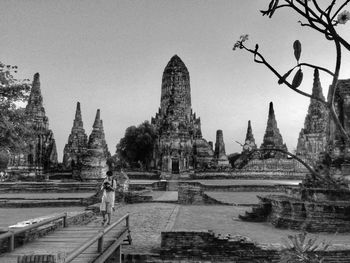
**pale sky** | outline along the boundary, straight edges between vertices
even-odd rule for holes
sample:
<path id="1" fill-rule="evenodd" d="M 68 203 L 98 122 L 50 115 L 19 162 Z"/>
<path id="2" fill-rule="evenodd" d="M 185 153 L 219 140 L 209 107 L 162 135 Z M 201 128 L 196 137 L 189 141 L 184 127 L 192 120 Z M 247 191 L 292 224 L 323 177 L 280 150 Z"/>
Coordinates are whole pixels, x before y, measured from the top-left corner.
<path id="1" fill-rule="evenodd" d="M 155 115 L 160 105 L 161 81 L 164 67 L 175 53 L 185 62 L 190 74 L 193 111 L 201 118 L 203 138 L 215 142 L 216 129 L 223 129 L 226 153 L 241 152 L 241 147 L 233 141 L 244 141 L 248 120 L 251 120 L 255 139 L 259 147 L 262 142 L 267 120 L 269 102 L 273 100 L 278 127 L 290 151 L 295 150 L 299 133 L 303 125 L 309 103 L 309 99 L 295 93 L 284 86 L 277 85 L 277 80 L 263 65 L 253 63 L 252 56 L 242 51 L 232 51 L 232 47 L 241 34 L 250 34 L 249 45 L 253 48 L 257 42 L 262 52 L 270 62 L 284 73 L 295 65 L 292 44 L 298 38 L 302 44 L 301 61 L 317 64 L 334 69 L 334 47 L 321 36 L 309 29 L 300 27 L 297 21 L 301 19 L 288 11 L 277 12 L 273 18 L 262 17 L 259 10 L 265 9 L 270 1 L 254 0 L 211 0 L 172 1 L 160 0 L 129 1 L 103 0 L 99 1 L 81 0 L 70 1 L 38 0 L 1 0 L 0 4 L 1 62 L 19 66 L 19 77 L 32 79 L 34 73 L 39 72 L 45 109 L 56 140 L 59 160 L 62 161 L 63 150 L 71 130 L 77 100 L 81 103 L 85 131 L 90 135 L 96 110 L 100 109 L 109 150 L 113 154 L 127 127 L 139 124 Z M 313 71 L 305 68 L 301 90 L 311 92 Z M 342 78 L 350 78 L 350 57 L 344 54 Z M 321 73 L 321 82 L 325 96 L 331 80 Z M 349 24 L 338 26 L 346 39 L 350 40 Z"/>

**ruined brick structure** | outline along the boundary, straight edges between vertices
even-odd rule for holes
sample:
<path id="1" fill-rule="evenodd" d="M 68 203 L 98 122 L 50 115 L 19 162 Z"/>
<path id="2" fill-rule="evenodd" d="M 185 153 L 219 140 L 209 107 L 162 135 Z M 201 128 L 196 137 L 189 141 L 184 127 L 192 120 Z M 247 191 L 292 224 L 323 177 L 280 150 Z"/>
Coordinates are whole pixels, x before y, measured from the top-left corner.
<path id="1" fill-rule="evenodd" d="M 274 110 L 272 101 L 271 103 L 270 101 L 269 108 L 269 109 L 267 125 L 263 140 L 263 142 L 260 147 L 260 149 L 268 150 L 273 148 L 287 151 L 287 146 L 283 143 L 283 139 L 277 126 L 277 122 L 275 116 Z M 262 154 L 263 159 L 274 158 L 286 158 L 286 155 L 280 152 L 272 151 L 264 151 Z"/>
<path id="2" fill-rule="evenodd" d="M 93 129 L 90 135 L 88 140 L 86 152 L 82 155 L 81 164 L 81 171 L 80 176 L 82 180 L 97 180 L 105 177 L 108 170 L 107 160 L 110 156 L 106 142 L 105 137 L 102 120 L 100 118 L 100 111 L 98 108 L 93 126 Z"/>
<path id="3" fill-rule="evenodd" d="M 252 132 L 251 122 L 249 119 L 248 124 L 246 136 L 243 147 L 243 152 L 248 152 L 257 149 L 257 147 L 255 141 L 254 136 Z"/>
<path id="4" fill-rule="evenodd" d="M 342 175 L 349 176 L 350 174 L 350 147 L 349 142 L 345 142 L 335 124 L 332 118 L 330 118 L 329 127 L 329 140 L 328 144 L 329 152 L 333 161 L 333 165 L 335 169 L 339 171 Z M 334 104 L 335 109 L 341 123 L 345 130 L 349 135 L 350 127 L 350 78 L 345 80 L 340 80 L 338 81 Z"/>
<path id="5" fill-rule="evenodd" d="M 76 167 L 80 167 L 82 160 L 81 160 L 83 155 L 87 149 L 87 136 L 84 129 L 83 124 L 80 105 L 80 102 L 77 102 L 75 117 L 71 131 L 68 139 L 68 143 L 64 146 L 63 164 L 65 168 L 69 169 L 73 169 Z"/>
<path id="6" fill-rule="evenodd" d="M 205 139 L 202 138 L 201 126 L 201 122 L 192 111 L 191 102 L 190 77 L 187 68 L 181 59 L 175 54 L 170 60 L 164 70 L 162 79 L 161 94 L 161 101 L 159 110 L 155 117 L 151 119 L 151 123 L 155 128 L 158 138 L 155 147 L 152 164 L 153 167 L 164 172 L 181 173 L 193 169 L 208 166 L 212 163 L 214 154 L 212 148 Z"/>
<path id="7" fill-rule="evenodd" d="M 249 120 L 245 141 L 242 147 L 242 155 L 235 163 L 236 167 L 241 167 L 240 171 L 243 172 L 272 173 L 278 173 L 283 179 L 283 174 L 289 177 L 288 173 L 299 173 L 303 174 L 306 172 L 306 168 L 296 160 L 287 158 L 287 155 L 283 153 L 275 151 L 257 151 L 251 154 L 250 151 L 257 149 L 254 137 L 252 131 L 251 123 Z M 287 148 L 278 129 L 273 107 L 272 101 L 269 106 L 269 111 L 267 125 L 262 145 L 261 145 L 260 149 L 281 149 L 287 151 Z"/>
<path id="8" fill-rule="evenodd" d="M 310 231 L 311 232 L 350 232 L 350 192 L 348 183 L 341 180 L 342 176 L 346 176 L 350 175 L 350 150 L 349 143 L 342 138 L 339 131 L 332 118 L 328 119 L 322 110 L 319 105 L 310 106 L 308 115 L 305 122 L 305 129 L 315 132 L 326 132 L 326 140 L 327 144 L 323 146 L 327 151 L 330 156 L 321 154 L 316 167 L 318 173 L 318 177 L 308 175 L 299 186 L 297 191 L 287 191 L 288 195 L 272 195 L 261 197 L 260 205 L 244 215 L 240 216 L 241 220 L 254 221 L 267 221 L 276 227 Z M 334 103 L 335 109 L 340 121 L 346 132 L 350 131 L 350 79 L 346 80 L 338 80 Z M 318 77 L 318 73 L 316 70 L 315 75 L 313 93 L 320 97 L 321 95 Z M 308 149 L 319 150 L 316 146 L 321 144 L 324 139 L 318 144 L 316 143 Z"/>
<path id="9" fill-rule="evenodd" d="M 229 166 L 229 164 L 228 157 L 226 156 L 224 140 L 223 139 L 223 131 L 221 130 L 217 130 L 216 135 L 216 139 L 214 155 L 214 159 L 217 166 Z"/>
<path id="10" fill-rule="evenodd" d="M 327 129 L 329 120 L 328 117 L 328 111 L 324 104 L 319 101 L 315 99 L 310 99 L 310 103 L 309 105 L 308 112 L 305 118 L 304 127 L 300 132 L 298 140 L 297 149 L 297 155 L 302 157 L 311 164 L 314 164 L 318 159 L 319 153 L 326 151 L 327 141 Z M 312 91 L 312 95 L 316 97 L 324 100 L 325 99 L 323 95 L 318 71 L 319 70 L 315 69 L 314 74 L 313 86 Z"/>
<path id="11" fill-rule="evenodd" d="M 20 170 L 22 172 L 35 172 L 36 174 L 40 174 L 56 167 L 58 162 L 57 159 L 57 154 L 56 145 L 52 130 L 49 129 L 49 120 L 45 113 L 45 109 L 43 105 L 43 98 L 41 93 L 40 80 L 40 76 L 38 72 L 34 76 L 31 90 L 27 106 L 26 105 L 25 111 L 27 118 L 26 124 L 34 129 L 35 132 L 30 140 L 29 138 L 27 149 L 23 149 L 22 153 L 11 156 L 8 169 L 12 171 Z"/>

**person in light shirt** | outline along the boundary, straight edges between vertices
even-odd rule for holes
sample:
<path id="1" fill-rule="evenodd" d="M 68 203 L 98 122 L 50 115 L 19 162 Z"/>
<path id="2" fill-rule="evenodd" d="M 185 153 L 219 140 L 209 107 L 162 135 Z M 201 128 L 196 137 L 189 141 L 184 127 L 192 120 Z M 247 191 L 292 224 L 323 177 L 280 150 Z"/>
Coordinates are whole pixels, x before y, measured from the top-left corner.
<path id="1" fill-rule="evenodd" d="M 102 184 L 101 189 L 103 191 L 100 209 L 103 218 L 102 225 L 105 225 L 106 221 L 108 225 L 110 225 L 111 219 L 112 210 L 114 210 L 115 198 L 116 182 L 113 178 L 113 171 L 109 171 L 105 174 L 107 175 Z M 107 214 L 107 218 L 106 220 L 106 216 Z"/>

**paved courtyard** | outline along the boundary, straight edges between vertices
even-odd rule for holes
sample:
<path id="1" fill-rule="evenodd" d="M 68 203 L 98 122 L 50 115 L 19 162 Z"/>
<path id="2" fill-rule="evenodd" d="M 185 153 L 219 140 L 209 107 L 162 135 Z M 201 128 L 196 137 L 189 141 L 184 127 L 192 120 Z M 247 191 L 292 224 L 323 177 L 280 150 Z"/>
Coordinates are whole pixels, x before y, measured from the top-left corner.
<path id="1" fill-rule="evenodd" d="M 176 204 L 156 203 L 143 203 L 123 206 L 116 211 L 114 215 L 114 220 L 126 213 L 130 213 L 130 220 L 133 242 L 132 246 L 123 246 L 124 253 L 139 254 L 156 252 L 160 246 L 160 235 L 162 231 L 179 230 L 212 230 L 223 235 L 229 234 L 246 236 L 257 243 L 266 244 L 280 244 L 282 239 L 288 236 L 299 232 L 289 230 L 277 229 L 267 223 L 250 223 L 239 220 L 238 215 L 250 209 L 249 207 L 229 206 L 181 206 Z M 320 241 L 325 239 L 334 247 L 350 248 L 350 234 L 327 234 L 323 233 L 318 235 Z M 100 223 L 100 218 L 95 223 Z"/>

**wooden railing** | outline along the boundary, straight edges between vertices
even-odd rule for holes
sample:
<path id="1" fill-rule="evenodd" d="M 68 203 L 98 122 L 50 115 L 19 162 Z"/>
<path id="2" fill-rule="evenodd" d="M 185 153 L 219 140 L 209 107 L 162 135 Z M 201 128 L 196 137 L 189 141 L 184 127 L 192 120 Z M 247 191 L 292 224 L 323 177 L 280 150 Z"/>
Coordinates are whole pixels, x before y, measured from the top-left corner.
<path id="1" fill-rule="evenodd" d="M 58 220 L 62 220 L 63 222 L 63 227 L 67 227 L 67 213 L 65 212 L 39 222 L 26 226 L 22 228 L 14 229 L 2 234 L 0 234 L 0 241 L 1 241 L 8 238 L 9 240 L 8 251 L 10 252 L 14 250 L 15 248 L 15 236 L 16 236 L 27 231 L 37 228 L 44 225 L 49 224 L 53 222 Z"/>
<path id="2" fill-rule="evenodd" d="M 98 234 L 93 237 L 84 243 L 80 246 L 74 249 L 74 251 L 68 255 L 65 259 L 65 263 L 69 263 L 81 254 L 92 245 L 97 242 L 97 252 L 102 254 L 93 262 L 103 262 L 113 253 L 116 248 L 120 246 L 121 242 L 123 241 L 125 237 L 126 237 L 131 245 L 131 240 L 129 226 L 129 214 L 127 214 L 106 228 L 99 231 Z M 108 249 L 102 253 L 103 251 L 104 235 L 110 231 L 122 222 L 124 221 L 125 219 L 126 224 L 120 235 Z"/>

